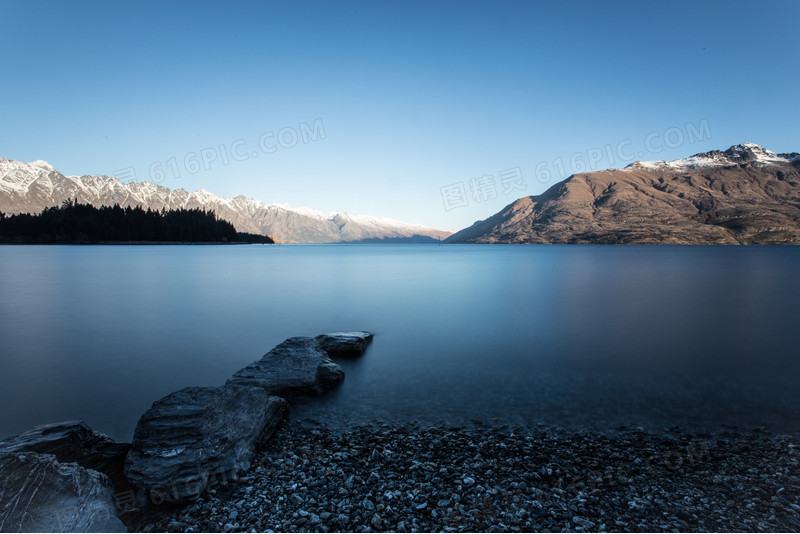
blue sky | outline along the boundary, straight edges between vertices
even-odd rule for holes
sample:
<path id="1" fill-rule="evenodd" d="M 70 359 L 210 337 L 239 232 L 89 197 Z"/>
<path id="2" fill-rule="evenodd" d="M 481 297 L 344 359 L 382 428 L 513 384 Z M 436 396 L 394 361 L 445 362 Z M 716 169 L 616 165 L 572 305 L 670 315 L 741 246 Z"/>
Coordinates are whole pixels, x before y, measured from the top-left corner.
<path id="1" fill-rule="evenodd" d="M 44 159 L 66 174 L 106 174 L 231 196 L 241 194 L 268 202 L 391 217 L 454 231 L 489 216 L 522 195 L 537 194 L 575 171 L 623 166 L 636 159 L 673 159 L 750 140 L 776 151 L 800 151 L 800 77 L 796 31 L 800 2 L 393 2 L 49 2 L 0 0 L 4 28 L 0 35 L 0 156 L 25 161 Z"/>

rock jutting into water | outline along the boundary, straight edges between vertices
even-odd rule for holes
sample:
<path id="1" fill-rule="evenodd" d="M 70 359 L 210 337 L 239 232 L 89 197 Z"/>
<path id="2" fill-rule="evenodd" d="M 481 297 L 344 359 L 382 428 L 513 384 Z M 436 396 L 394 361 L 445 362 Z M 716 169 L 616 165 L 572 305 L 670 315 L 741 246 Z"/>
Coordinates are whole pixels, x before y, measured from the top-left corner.
<path id="1" fill-rule="evenodd" d="M 227 384 L 219 387 L 187 387 L 156 401 L 138 422 L 125 466 L 125 473 L 129 481 L 148 492 L 153 501 L 179 502 L 195 498 L 203 492 L 209 484 L 222 480 L 235 480 L 240 473 L 247 470 L 258 447 L 263 445 L 288 416 L 288 405 L 285 400 L 270 395 L 262 388 Z"/>
<path id="2" fill-rule="evenodd" d="M 125 474 L 130 482 L 149 493 L 154 501 L 180 502 L 196 498 L 215 482 L 232 480 L 248 469 L 255 451 L 263 445 L 288 416 L 288 403 L 281 397 L 317 396 L 331 389 L 343 380 L 344 372 L 329 356 L 353 356 L 362 354 L 373 335 L 368 332 L 339 332 L 315 337 L 293 337 L 279 344 L 258 361 L 236 372 L 222 387 L 189 387 L 171 394 L 154 403 L 138 422 L 125 466 Z"/>
<path id="3" fill-rule="evenodd" d="M 256 386 L 264 389 L 271 394 L 287 397 L 308 396 L 317 396 L 328 391 L 340 383 L 344 378 L 344 372 L 341 367 L 333 362 L 326 351 L 321 348 L 319 343 L 315 338 L 305 337 L 295 337 L 286 340 L 274 348 L 257 361 L 239 370 L 228 380 L 229 384 Z"/>
<path id="4" fill-rule="evenodd" d="M 351 358 L 361 356 L 374 337 L 374 333 L 359 331 L 352 332 L 337 332 L 319 335 L 315 338 L 320 348 L 326 352 L 332 358 Z"/>
<path id="5" fill-rule="evenodd" d="M 54 455 L 31 452 L 7 452 L 0 455 L 0 532 L 127 532 L 126 527 L 117 516 L 112 485 L 106 475 L 73 463 L 60 463 Z"/>
<path id="6" fill-rule="evenodd" d="M 119 443 L 77 421 L 42 425 L 0 442 L 0 531 L 103 532 L 126 531 L 118 516 L 115 497 L 137 488 L 144 491 L 153 503 L 178 503 L 198 498 L 209 486 L 234 480 L 249 470 L 256 454 L 288 417 L 289 404 L 275 393 L 290 396 L 318 396 L 341 382 L 345 373 L 329 357 L 354 357 L 362 354 L 373 336 L 370 332 L 339 332 L 317 336 L 287 339 L 258 361 L 234 374 L 226 384 L 218 387 L 187 387 L 158 400 L 138 421 L 131 444 Z"/>

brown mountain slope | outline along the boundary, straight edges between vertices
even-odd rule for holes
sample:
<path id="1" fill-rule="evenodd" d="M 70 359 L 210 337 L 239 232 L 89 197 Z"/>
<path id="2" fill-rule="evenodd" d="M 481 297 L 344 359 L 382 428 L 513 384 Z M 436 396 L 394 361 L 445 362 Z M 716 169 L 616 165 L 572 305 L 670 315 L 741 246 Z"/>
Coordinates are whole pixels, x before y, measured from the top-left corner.
<path id="1" fill-rule="evenodd" d="M 673 244 L 800 244 L 800 158 L 795 153 L 777 155 L 754 145 L 738 145 L 724 152 L 714 151 L 676 162 L 636 163 L 624 169 L 576 174 L 555 185 L 540 195 L 521 198 L 491 217 L 453 235 L 446 241 L 458 243 L 646 243 Z"/>

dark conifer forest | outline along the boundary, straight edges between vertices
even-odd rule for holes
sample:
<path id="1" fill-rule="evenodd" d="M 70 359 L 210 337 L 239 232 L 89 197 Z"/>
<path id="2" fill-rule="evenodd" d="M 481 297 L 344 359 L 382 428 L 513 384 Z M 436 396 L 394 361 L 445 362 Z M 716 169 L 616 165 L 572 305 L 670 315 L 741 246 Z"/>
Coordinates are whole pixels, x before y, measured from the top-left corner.
<path id="1" fill-rule="evenodd" d="M 161 210 L 143 209 L 139 206 L 124 208 L 118 205 L 98 207 L 69 200 L 58 207 L 48 207 L 38 214 L 26 214 L 6 215 L 0 211 L 0 243 L 39 244 L 123 243 L 128 242 L 220 243 L 273 243 L 272 239 L 267 236 L 238 232 L 231 223 L 217 218 L 213 211 L 209 212 L 198 208 L 194 209 Z"/>

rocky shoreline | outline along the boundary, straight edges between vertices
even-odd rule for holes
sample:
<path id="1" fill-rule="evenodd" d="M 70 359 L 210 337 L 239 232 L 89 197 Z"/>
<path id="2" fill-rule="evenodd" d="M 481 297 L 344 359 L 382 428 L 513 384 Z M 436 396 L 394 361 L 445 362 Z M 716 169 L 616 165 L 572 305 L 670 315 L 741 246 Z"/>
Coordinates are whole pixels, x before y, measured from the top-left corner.
<path id="1" fill-rule="evenodd" d="M 373 337 L 371 332 L 353 331 L 287 339 L 218 386 L 186 387 L 159 399 L 140 417 L 131 443 L 118 443 L 77 420 L 43 425 L 0 442 L 0 531 L 278 532 L 637 531 L 800 531 L 800 457 L 795 436 L 776 435 L 761 429 L 743 431 L 732 429 L 696 435 L 676 427 L 656 433 L 623 427 L 607 432 L 539 427 L 418 425 L 401 423 L 343 427 L 310 421 L 286 423 L 293 402 L 318 397 L 343 383 L 344 371 L 333 359 L 362 357 Z"/>
<path id="2" fill-rule="evenodd" d="M 445 428 L 379 424 L 344 430 L 291 422 L 282 428 L 258 454 L 250 470 L 236 483 L 218 485 L 190 504 L 155 506 L 121 515 L 130 530 L 142 532 L 284 532 L 381 531 L 416 532 L 617 531 L 621 532 L 800 531 L 800 451 L 794 438 L 761 430 L 692 434 L 675 428 L 656 434 L 626 427 L 603 434 L 546 427 L 532 429 L 501 427 Z"/>
<path id="3" fill-rule="evenodd" d="M 371 332 L 349 331 L 286 339 L 258 360 L 234 373 L 225 384 L 214 387 L 186 387 L 157 400 L 139 419 L 131 443 L 118 443 L 77 420 L 46 424 L 0 441 L 0 532 L 124 532 L 126 527 L 119 518 L 130 510 L 147 509 L 160 504 L 192 501 L 220 482 L 236 480 L 251 468 L 256 453 L 287 420 L 290 400 L 319 396 L 340 385 L 345 371 L 330 358 L 355 358 L 362 355 L 374 336 Z"/>

